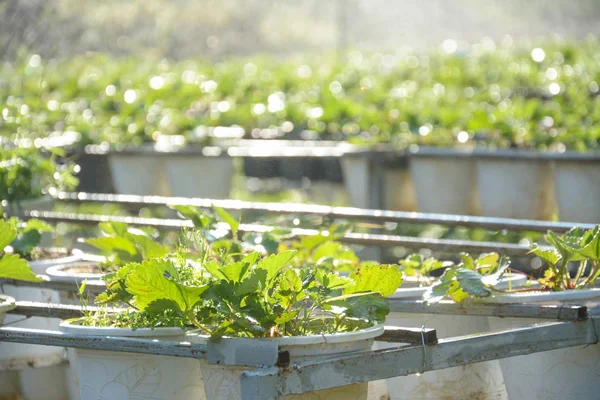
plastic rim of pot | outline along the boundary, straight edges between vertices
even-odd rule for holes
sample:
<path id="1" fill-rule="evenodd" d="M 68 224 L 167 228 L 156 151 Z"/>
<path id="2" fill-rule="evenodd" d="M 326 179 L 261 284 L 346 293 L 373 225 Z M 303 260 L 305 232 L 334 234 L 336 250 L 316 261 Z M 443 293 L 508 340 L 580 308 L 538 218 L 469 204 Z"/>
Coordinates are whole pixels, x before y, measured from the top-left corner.
<path id="1" fill-rule="evenodd" d="M 475 182 L 475 162 L 470 158 L 413 156 L 410 160 L 410 169 L 416 193 L 418 211 L 428 213 L 442 213 L 466 215 L 477 213 L 477 194 Z"/>
<path id="2" fill-rule="evenodd" d="M 600 163 L 597 161 L 580 162 L 574 161 L 556 161 L 554 169 L 554 183 L 556 190 L 556 196 L 560 219 L 567 222 L 600 223 L 600 182 Z"/>
<path id="3" fill-rule="evenodd" d="M 376 325 L 352 332 L 321 335 L 293 337 L 287 337 L 268 339 L 263 338 L 259 340 L 270 340 L 277 341 L 281 350 L 289 351 L 292 362 L 297 362 L 330 357 L 370 350 L 376 337 L 381 335 L 384 330 L 384 325 Z M 236 400 L 241 399 L 240 386 L 240 377 L 242 372 L 254 369 L 249 367 L 205 364 L 201 367 L 208 400 Z M 281 399 L 291 399 L 298 400 L 320 398 L 326 398 L 330 400 L 341 400 L 356 399 L 367 400 L 369 395 L 369 383 L 361 383 L 352 385 L 291 396 L 282 396 Z M 313 382 L 327 382 L 328 378 L 327 373 L 319 376 L 312 376 L 308 378 Z M 199 340 L 206 340 L 205 336 L 191 334 L 188 337 L 191 342 L 195 342 Z M 221 341 L 227 341 L 229 338 L 222 338 Z"/>
<path id="4" fill-rule="evenodd" d="M 461 366 L 414 375 L 392 378 L 387 380 L 390 399 L 420 399 L 429 398 L 460 399 L 484 397 L 488 398 L 507 399 L 507 390 L 503 381 L 500 365 L 496 360 L 477 364 Z M 440 338 L 458 336 L 489 331 L 489 324 L 486 317 L 436 314 L 399 313 L 393 312 L 388 315 L 386 325 L 410 327 L 420 327 L 435 328 Z M 429 287 L 410 287 L 399 289 L 388 298 L 403 300 L 421 300 Z M 523 285 L 527 280 L 527 276 L 522 274 L 505 275 L 495 287 L 499 289 L 505 289 L 513 285 L 518 286 Z M 395 344 L 377 342 L 377 348 L 394 348 Z"/>
<path id="5" fill-rule="evenodd" d="M 101 398 L 113 400 L 146 399 L 200 400 L 205 399 L 205 392 L 201 377 L 201 367 L 203 360 L 187 358 L 84 349 L 75 349 L 70 361 L 76 365 L 82 400 Z M 60 324 L 60 330 L 66 333 L 98 336 L 131 337 L 179 342 L 184 339 L 185 331 L 179 328 L 158 328 L 154 329 L 144 328 L 135 329 L 99 327 L 85 327 L 68 320 Z"/>
<path id="6" fill-rule="evenodd" d="M 501 359 L 499 361 L 510 398 L 521 399 L 537 398 L 552 399 L 574 399 L 595 398 L 600 388 L 600 382 L 597 378 L 600 373 L 600 366 L 597 362 L 600 358 L 600 344 L 572 347 Z M 559 292 L 525 292 L 497 295 L 480 301 L 497 304 L 514 304 L 518 303 L 533 304 L 580 304 L 592 307 L 591 313 L 598 312 L 598 307 L 594 310 L 600 303 L 600 289 L 587 289 Z M 490 327 L 494 330 L 502 330 L 527 326 L 549 320 L 522 318 L 506 318 L 489 317 Z"/>
<path id="7" fill-rule="evenodd" d="M 477 184 L 482 216 L 492 217 L 526 219 L 541 219 L 546 220 L 550 218 L 555 209 L 553 187 L 550 162 L 537 160 L 501 159 L 483 157 L 476 161 Z"/>
<path id="8" fill-rule="evenodd" d="M 232 181 L 234 169 L 234 161 L 232 157 L 226 156 L 204 156 L 200 154 L 188 155 L 179 155 L 175 153 L 171 155 L 164 155 L 160 156 L 165 167 L 165 172 L 170 190 L 172 196 L 199 198 L 225 199 L 229 197 Z"/>
<path id="9" fill-rule="evenodd" d="M 115 189 L 118 194 L 147 195 L 169 196 L 170 194 L 166 175 L 164 171 L 164 165 L 161 157 L 153 156 L 152 153 L 144 154 L 123 154 L 116 152 L 111 152 L 108 157 L 110 169 Z"/>
<path id="10" fill-rule="evenodd" d="M 9 369 L 21 369 L 27 366 L 32 366 L 36 368 L 53 366 L 61 363 L 64 358 L 64 349 L 59 347 L 28 344 L 17 344 L 0 342 L 0 370 Z M 4 293 L 16 299 L 44 303 L 60 303 L 59 295 L 57 291 L 45 288 L 7 285 L 3 285 Z M 5 318 L 5 323 L 15 327 L 31 329 L 57 330 L 60 320 L 55 318 L 33 317 L 24 320 L 22 316 L 10 315 Z M 56 265 L 72 263 L 81 260 L 81 254 L 72 254 L 61 258 L 30 261 L 29 264 L 33 272 L 40 275 L 44 274 L 47 268 Z"/>

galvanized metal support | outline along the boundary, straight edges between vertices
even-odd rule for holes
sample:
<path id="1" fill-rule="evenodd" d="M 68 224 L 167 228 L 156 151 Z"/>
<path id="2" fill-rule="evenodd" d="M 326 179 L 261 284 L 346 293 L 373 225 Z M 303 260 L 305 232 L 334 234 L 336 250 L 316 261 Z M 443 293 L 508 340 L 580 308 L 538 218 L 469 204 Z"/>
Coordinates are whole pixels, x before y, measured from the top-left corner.
<path id="1" fill-rule="evenodd" d="M 230 211 L 274 214 L 283 215 L 306 215 L 326 217 L 333 220 L 361 220 L 380 223 L 389 222 L 419 224 L 433 224 L 447 226 L 458 226 L 496 230 L 543 232 L 550 230 L 557 232 L 564 232 L 575 226 L 580 226 L 586 229 L 591 229 L 595 225 L 569 222 L 559 222 L 488 217 L 395 211 L 376 209 L 364 209 L 349 207 L 333 207 L 321 205 L 311 205 L 292 203 L 249 202 L 236 200 L 219 200 L 175 197 L 125 195 L 61 192 L 56 195 L 57 200 L 72 202 L 86 202 L 109 203 L 142 207 L 164 205 L 191 205 L 207 209 L 214 205 Z M 372 203 L 380 207 L 381 201 L 380 194 L 373 194 Z"/>
<path id="2" fill-rule="evenodd" d="M 530 248 L 525 245 L 508 243 L 480 242 L 463 240 L 431 239 L 381 234 L 353 233 L 348 233 L 339 240 L 345 243 L 369 246 L 392 247 L 404 247 L 414 249 L 429 249 L 440 252 L 447 252 L 454 253 L 458 250 L 474 253 L 497 252 L 510 256 L 526 256 L 530 254 Z M 126 223 L 130 225 L 145 226 L 151 226 L 159 229 L 176 230 L 192 226 L 191 222 L 183 220 L 118 216 L 74 214 L 52 212 L 32 211 L 25 214 L 13 215 L 24 220 L 35 218 L 50 222 L 66 222 L 76 224 L 89 224 L 94 225 L 100 222 L 113 221 Z M 240 233 L 255 232 L 267 232 L 275 227 L 257 224 L 240 224 L 239 229 Z M 291 230 L 293 236 L 313 236 L 321 234 L 318 230 L 295 228 Z M 227 227 L 224 223 L 223 228 Z"/>
<path id="3" fill-rule="evenodd" d="M 518 329 L 440 340 L 437 344 L 429 346 L 417 345 L 367 352 L 315 362 L 297 364 L 285 369 L 267 368 L 242 373 L 241 380 L 243 400 L 257 400 L 276 399 L 283 395 L 296 394 L 412 374 L 533 353 L 574 346 L 598 343 L 597 331 L 599 323 L 591 318 L 585 321 L 573 322 L 552 322 Z"/>

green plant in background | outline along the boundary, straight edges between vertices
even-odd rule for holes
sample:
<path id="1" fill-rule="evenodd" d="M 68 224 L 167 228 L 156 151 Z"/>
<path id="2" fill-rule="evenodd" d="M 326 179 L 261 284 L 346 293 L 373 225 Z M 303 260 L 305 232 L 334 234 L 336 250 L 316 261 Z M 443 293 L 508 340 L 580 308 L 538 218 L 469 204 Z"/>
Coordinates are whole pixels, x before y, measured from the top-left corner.
<path id="1" fill-rule="evenodd" d="M 475 259 L 466 253 L 461 254 L 462 261 L 458 265 L 447 268 L 437 282 L 429 288 L 425 295 L 428 302 L 437 302 L 447 297 L 456 302 L 461 302 L 467 298 L 476 297 L 489 297 L 494 291 L 494 285 L 498 284 L 510 265 L 510 260 L 506 257 L 502 257 L 497 253 L 482 254 L 479 258 Z"/>
<path id="2" fill-rule="evenodd" d="M 12 279 L 33 282 L 40 282 L 42 279 L 33 273 L 26 260 L 22 258 L 19 253 L 14 251 L 14 245 L 19 249 L 19 245 L 26 247 L 27 240 L 24 240 L 23 235 L 19 238 L 19 233 L 16 227 L 15 221 L 7 221 L 0 218 L 0 278 L 5 279 Z M 33 228 L 27 232 L 34 232 Z M 31 235 L 28 236 L 31 240 Z"/>
<path id="3" fill-rule="evenodd" d="M 450 261 L 443 261 L 430 257 L 425 258 L 420 253 L 414 253 L 409 255 L 404 259 L 399 261 L 399 263 L 401 270 L 405 276 L 413 277 L 425 285 L 429 285 L 433 282 L 434 278 L 431 277 L 431 273 L 435 271 L 451 267 L 455 264 Z"/>
<path id="4" fill-rule="evenodd" d="M 116 222 L 101 222 L 98 226 L 102 232 L 103 236 L 85 239 L 85 243 L 99 250 L 102 255 L 106 257 L 106 261 L 102 264 L 102 268 L 109 271 L 116 269 L 130 262 L 140 262 L 146 259 L 159 257 L 163 257 L 170 253 L 169 249 L 158 243 L 153 238 L 153 232 L 148 232 L 148 229 L 145 230 L 133 228 L 124 223 Z"/>
<path id="5" fill-rule="evenodd" d="M 14 147 L 2 145 L 0 149 L 0 198 L 19 207 L 19 202 L 24 200 L 37 198 L 53 190 L 66 190 L 75 188 L 78 182 L 73 173 L 75 168 L 74 164 L 68 162 L 62 165 L 57 162 L 57 157 L 64 157 L 64 150 L 56 148 L 50 149 L 50 156 L 45 155 L 38 147 Z"/>
<path id="6" fill-rule="evenodd" d="M 577 226 L 562 235 L 549 231 L 545 238 L 552 248 L 546 249 L 534 244 L 531 252 L 541 258 L 545 263 L 547 268 L 543 277 L 537 280 L 544 289 L 556 291 L 574 289 L 591 288 L 600 275 L 600 225 L 592 229 L 586 230 Z M 572 277 L 567 267 L 570 262 L 578 263 L 577 273 Z"/>

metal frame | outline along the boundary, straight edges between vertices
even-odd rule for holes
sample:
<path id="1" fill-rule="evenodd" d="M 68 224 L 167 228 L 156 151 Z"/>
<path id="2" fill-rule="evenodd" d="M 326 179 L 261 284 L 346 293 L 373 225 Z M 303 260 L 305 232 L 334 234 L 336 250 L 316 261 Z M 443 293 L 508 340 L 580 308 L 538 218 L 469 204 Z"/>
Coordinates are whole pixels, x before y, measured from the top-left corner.
<path id="1" fill-rule="evenodd" d="M 242 400 L 257 400 L 276 399 L 287 394 L 297 394 L 352 384 L 401 376 L 457 366 L 575 346 L 598 343 L 598 331 L 600 321 L 588 316 L 584 306 L 568 306 L 504 305 L 500 306 L 480 305 L 467 305 L 479 309 L 479 315 L 497 315 L 516 317 L 558 318 L 562 321 L 547 322 L 515 329 L 438 340 L 434 330 L 421 331 L 417 329 L 386 327 L 386 332 L 380 340 L 413 344 L 382 350 L 376 350 L 311 362 L 291 363 L 285 352 L 280 352 L 275 343 L 263 340 L 235 339 L 226 343 L 209 341 L 205 344 L 197 344 L 129 338 L 77 335 L 51 331 L 5 327 L 0 328 L 0 341 L 84 348 L 105 351 L 128 352 L 205 359 L 210 363 L 256 367 L 241 373 Z M 37 304 L 20 301 L 12 313 L 53 317 L 81 314 L 81 308 L 72 306 Z M 322 372 L 342 369 L 344 374 L 326 374 Z M 413 302 L 407 302 L 407 310 L 414 310 Z M 309 375 L 312 379 L 301 379 Z M 448 303 L 445 308 L 452 309 Z"/>

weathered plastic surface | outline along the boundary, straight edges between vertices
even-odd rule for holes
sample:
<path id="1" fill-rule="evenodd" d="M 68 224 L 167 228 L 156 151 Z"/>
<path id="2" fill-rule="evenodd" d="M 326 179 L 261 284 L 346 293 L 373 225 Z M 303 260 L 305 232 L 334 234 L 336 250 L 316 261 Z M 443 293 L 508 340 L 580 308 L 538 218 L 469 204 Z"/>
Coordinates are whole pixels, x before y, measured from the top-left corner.
<path id="1" fill-rule="evenodd" d="M 490 361 L 482 363 L 473 364 L 426 372 L 422 374 L 399 377 L 388 379 L 388 390 L 392 400 L 440 399 L 449 400 L 478 399 L 508 399 L 500 367 L 497 361 Z M 386 320 L 386 325 L 410 327 L 419 327 L 423 326 L 436 329 L 439 338 L 444 338 L 488 331 L 489 327 L 487 317 L 426 314 L 400 313 L 390 313 Z M 381 349 L 396 346 L 390 343 L 377 342 L 377 348 Z"/>
<path id="2" fill-rule="evenodd" d="M 570 222 L 600 223 L 600 162 L 596 161 L 581 162 L 556 161 L 554 171 L 554 182 L 556 190 L 556 195 L 560 220 Z"/>
<path id="3" fill-rule="evenodd" d="M 369 162 L 366 157 L 342 157 L 341 162 L 344 180 L 352 206 L 362 208 L 371 208 L 370 177 L 370 171 Z"/>
<path id="4" fill-rule="evenodd" d="M 600 362 L 600 344 L 573 347 L 509 358 L 499 360 L 510 399 L 537 399 L 552 400 L 575 399 L 590 399 L 597 398 L 600 391 Z M 600 302 L 600 289 L 593 290 L 572 291 L 573 296 L 569 299 L 569 292 L 537 293 L 533 296 L 539 301 L 528 301 L 525 303 L 544 304 L 583 304 L 592 307 L 591 312 L 597 315 Z M 504 318 L 490 317 L 489 321 L 491 330 L 500 330 L 521 327 L 547 321 L 537 319 L 515 318 Z M 520 298 L 526 298 L 526 292 Z M 514 302 L 514 298 L 506 301 Z"/>
<path id="5" fill-rule="evenodd" d="M 476 160 L 477 182 L 482 216 L 524 219 L 540 219 L 545 220 L 549 219 L 556 208 L 555 204 L 550 163 L 536 160 L 496 159 L 483 159 Z"/>
<path id="6" fill-rule="evenodd" d="M 452 158 L 424 157 L 423 156 L 410 158 L 410 168 L 416 192 L 418 212 L 435 213 L 444 213 L 466 215 L 478 214 L 477 195 L 475 177 L 475 164 L 472 159 L 464 158 Z"/>
<path id="7" fill-rule="evenodd" d="M 383 333 L 383 326 L 378 326 L 350 333 L 307 337 L 289 337 L 276 339 L 280 345 L 280 349 L 289 351 L 292 362 L 304 361 L 324 357 L 335 357 L 335 355 L 364 351 L 372 348 L 374 338 Z M 252 369 L 247 367 L 216 365 L 202 364 L 202 372 L 207 400 L 236 400 L 241 399 L 240 378 L 241 372 Z M 301 394 L 280 397 L 281 399 L 306 400 L 318 399 L 323 400 L 379 400 L 386 396 L 385 391 L 380 384 L 361 383 L 347 386 Z M 332 375 L 337 372 L 331 371 Z"/>
<path id="8" fill-rule="evenodd" d="M 75 349 L 75 360 L 82 399 L 128 400 L 133 399 L 172 400 L 205 400 L 204 389 L 201 376 L 201 365 L 206 360 L 153 355 L 102 351 L 82 349 Z M 167 328 L 151 330 L 147 329 L 139 329 L 135 331 L 128 329 L 113 329 L 109 331 L 101 329 L 75 327 L 64 323 L 60 326 L 62 331 L 94 335 L 131 336 L 164 340 L 183 340 L 183 331 Z"/>
<path id="9" fill-rule="evenodd" d="M 120 194 L 149 195 L 169 196 L 170 192 L 163 162 L 162 157 L 154 157 L 150 155 L 142 155 L 120 154 L 116 152 L 109 155 L 109 164 L 116 192 Z"/>
<path id="10" fill-rule="evenodd" d="M 170 189 L 170 195 L 181 197 L 192 197 L 201 198 L 224 199 L 229 198 L 234 168 L 234 161 L 232 157 L 218 156 L 211 157 L 207 156 L 196 155 L 180 156 L 174 155 L 172 156 L 160 156 L 164 163 L 166 175 Z"/>

